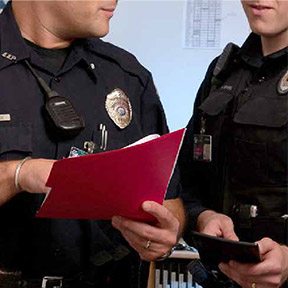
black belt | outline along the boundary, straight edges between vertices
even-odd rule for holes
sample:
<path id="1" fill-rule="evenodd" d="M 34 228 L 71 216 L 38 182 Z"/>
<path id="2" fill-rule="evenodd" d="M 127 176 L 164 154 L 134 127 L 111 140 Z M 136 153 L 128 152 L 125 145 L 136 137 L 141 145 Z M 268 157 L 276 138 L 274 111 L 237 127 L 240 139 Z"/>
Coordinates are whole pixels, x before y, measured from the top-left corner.
<path id="1" fill-rule="evenodd" d="M 232 217 L 235 227 L 237 233 L 243 241 L 248 241 L 252 242 L 257 241 L 265 237 L 268 237 L 279 243 L 283 244 L 288 245 L 288 219 L 287 215 L 277 217 L 273 217 L 261 215 L 251 215 L 251 208 L 257 206 L 246 204 L 241 204 L 239 205 L 234 205 L 232 215 L 229 215 Z M 266 228 L 269 227 L 269 230 Z"/>
<path id="2" fill-rule="evenodd" d="M 63 277 L 55 276 L 45 276 L 41 279 L 34 279 L 22 280 L 19 286 L 19 288 L 67 288 L 72 288 L 73 282 L 70 280 L 64 279 Z"/>
<path id="3" fill-rule="evenodd" d="M 39 279 L 26 279 L 22 277 L 22 273 L 18 271 L 8 271 L 0 268 L 0 288 L 77 288 L 82 287 L 80 279 L 65 279 L 64 277 L 56 276 L 45 276 Z M 84 283 L 83 284 L 84 287 Z"/>

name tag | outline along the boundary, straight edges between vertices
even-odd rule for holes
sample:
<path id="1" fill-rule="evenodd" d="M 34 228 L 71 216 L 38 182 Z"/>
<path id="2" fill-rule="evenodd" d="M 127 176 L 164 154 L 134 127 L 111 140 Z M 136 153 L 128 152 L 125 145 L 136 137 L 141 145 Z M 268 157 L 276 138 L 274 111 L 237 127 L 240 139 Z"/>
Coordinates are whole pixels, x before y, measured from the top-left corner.
<path id="1" fill-rule="evenodd" d="M 0 122 L 11 121 L 11 117 L 10 114 L 0 114 Z"/>

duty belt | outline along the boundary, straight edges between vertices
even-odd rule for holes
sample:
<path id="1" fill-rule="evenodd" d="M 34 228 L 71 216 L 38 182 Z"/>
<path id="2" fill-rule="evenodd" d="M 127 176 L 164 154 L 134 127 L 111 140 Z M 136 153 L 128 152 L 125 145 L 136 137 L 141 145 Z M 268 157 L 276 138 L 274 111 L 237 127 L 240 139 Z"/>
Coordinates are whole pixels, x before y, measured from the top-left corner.
<path id="1" fill-rule="evenodd" d="M 0 288 L 68 288 L 73 287 L 74 281 L 66 279 L 62 277 L 56 276 L 44 276 L 43 278 L 39 279 L 26 279 L 22 277 L 22 273 L 19 271 L 9 271 L 4 269 L 0 269 Z"/>
<path id="2" fill-rule="evenodd" d="M 241 234 L 238 236 L 242 236 L 244 235 L 248 237 L 248 239 L 241 239 L 244 241 L 256 241 L 266 237 L 272 238 L 275 241 L 279 243 L 288 245 L 288 215 L 285 215 L 277 217 L 272 217 L 260 215 L 257 214 L 257 207 L 254 205 L 250 205 L 242 204 L 240 205 L 234 205 L 233 209 L 232 218 L 235 225 L 236 232 Z M 269 227 L 269 230 L 266 228 Z"/>

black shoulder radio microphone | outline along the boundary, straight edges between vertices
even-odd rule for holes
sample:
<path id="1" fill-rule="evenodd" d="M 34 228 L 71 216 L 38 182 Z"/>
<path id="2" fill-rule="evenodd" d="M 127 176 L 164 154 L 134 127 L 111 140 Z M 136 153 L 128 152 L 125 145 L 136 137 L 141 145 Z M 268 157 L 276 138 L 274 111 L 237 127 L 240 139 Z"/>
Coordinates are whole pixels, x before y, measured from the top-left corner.
<path id="1" fill-rule="evenodd" d="M 52 129 L 60 136 L 68 137 L 72 137 L 77 135 L 85 128 L 85 124 L 83 119 L 81 115 L 79 115 L 71 102 L 68 98 L 60 96 L 57 92 L 52 90 L 42 78 L 38 75 L 29 62 L 26 59 L 25 62 L 29 69 L 32 73 L 43 90 L 45 94 L 46 98 L 45 107 L 45 113 L 47 117 L 49 123 Z"/>

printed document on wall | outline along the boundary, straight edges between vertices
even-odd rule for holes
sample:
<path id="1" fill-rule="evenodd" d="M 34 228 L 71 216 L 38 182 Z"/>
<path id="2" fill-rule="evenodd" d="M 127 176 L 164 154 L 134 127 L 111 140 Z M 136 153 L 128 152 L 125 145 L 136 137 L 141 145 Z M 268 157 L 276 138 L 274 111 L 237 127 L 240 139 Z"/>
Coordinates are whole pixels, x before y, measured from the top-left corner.
<path id="1" fill-rule="evenodd" d="M 223 49 L 228 42 L 232 42 L 241 45 L 243 40 L 249 33 L 249 27 L 245 15 L 241 6 L 241 2 L 236 0 L 186 0 L 183 19 L 184 23 L 183 28 L 183 48 L 206 49 Z"/>

